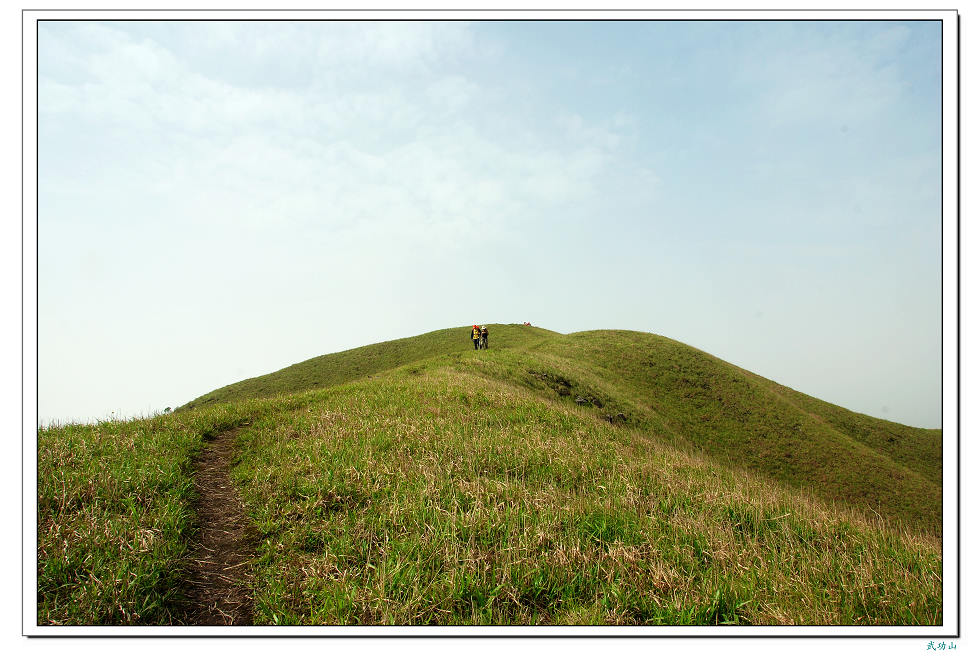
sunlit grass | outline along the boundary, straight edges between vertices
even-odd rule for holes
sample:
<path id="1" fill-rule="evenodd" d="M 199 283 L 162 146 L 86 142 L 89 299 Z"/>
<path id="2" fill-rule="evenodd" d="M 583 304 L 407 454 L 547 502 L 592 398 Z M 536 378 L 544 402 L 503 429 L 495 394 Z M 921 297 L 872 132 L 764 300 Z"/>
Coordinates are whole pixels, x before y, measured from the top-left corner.
<path id="1" fill-rule="evenodd" d="M 938 622 L 941 592 L 938 547 L 933 538 L 898 534 L 861 516 L 791 492 L 755 476 L 734 473 L 662 445 L 654 439 L 516 389 L 501 389 L 475 377 L 436 370 L 414 380 L 396 379 L 343 387 L 320 394 L 307 408 L 258 422 L 240 435 L 244 455 L 234 474 L 262 536 L 256 586 L 256 621 L 272 623 L 491 624 L 647 623 L 652 624 L 917 624 Z"/>
<path id="2" fill-rule="evenodd" d="M 38 430 L 38 624 L 83 625 L 118 624 L 158 624 L 179 621 L 181 609 L 180 583 L 185 567 L 189 540 L 196 530 L 193 506 L 192 459 L 202 446 L 202 439 L 245 421 L 253 414 L 276 406 L 271 402 L 222 406 L 180 415 L 169 414 L 141 420 L 101 422 L 93 425 L 67 425 Z"/>
<path id="3" fill-rule="evenodd" d="M 520 326 L 491 326 L 491 350 L 476 352 L 457 329 L 328 356 L 206 395 L 191 409 L 140 420 L 38 430 L 38 622 L 42 624 L 165 624 L 183 621 L 182 585 L 190 541 L 198 528 L 193 508 L 192 462 L 206 438 L 240 425 L 232 474 L 258 539 L 253 570 L 256 623 L 285 624 L 940 624 L 942 619 L 939 434 L 864 417 L 797 393 L 666 338 L 617 330 L 563 336 Z"/>

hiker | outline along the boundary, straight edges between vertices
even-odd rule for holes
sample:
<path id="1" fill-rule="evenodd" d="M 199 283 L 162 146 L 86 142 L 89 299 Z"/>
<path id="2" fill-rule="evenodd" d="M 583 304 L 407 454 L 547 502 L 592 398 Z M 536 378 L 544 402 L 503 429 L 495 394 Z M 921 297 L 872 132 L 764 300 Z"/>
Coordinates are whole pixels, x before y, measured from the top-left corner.
<path id="1" fill-rule="evenodd" d="M 480 329 L 477 325 L 473 325 L 472 330 L 472 337 L 474 345 L 474 350 L 479 350 L 480 346 L 481 337 L 481 333 Z"/>
<path id="2" fill-rule="evenodd" d="M 481 327 L 481 348 L 486 349 L 488 348 L 488 330 L 486 325 Z"/>

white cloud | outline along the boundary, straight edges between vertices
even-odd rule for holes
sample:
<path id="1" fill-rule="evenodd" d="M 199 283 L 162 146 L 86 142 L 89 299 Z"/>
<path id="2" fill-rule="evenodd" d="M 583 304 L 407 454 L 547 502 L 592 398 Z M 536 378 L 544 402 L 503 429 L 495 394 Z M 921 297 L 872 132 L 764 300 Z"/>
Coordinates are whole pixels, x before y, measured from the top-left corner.
<path id="1" fill-rule="evenodd" d="M 549 141 L 534 136 L 536 129 L 514 117 L 502 123 L 491 105 L 507 95 L 454 72 L 436 70 L 437 62 L 467 56 L 476 45 L 465 23 L 371 23 L 330 25 L 316 42 L 319 73 L 347 86 L 340 92 L 315 83 L 305 88 L 246 87 L 205 76 L 149 37 L 133 37 L 108 26 L 89 25 L 76 34 L 74 55 L 94 81 L 76 86 L 52 80 L 41 70 L 41 108 L 52 124 L 82 117 L 98 129 L 132 133 L 132 145 L 99 171 L 97 194 L 111 193 L 104 186 L 112 179 L 128 181 L 116 194 L 147 192 L 165 196 L 179 223 L 209 222 L 215 225 L 343 230 L 358 238 L 380 230 L 380 238 L 455 247 L 472 239 L 500 239 L 529 217 L 588 202 L 606 177 L 636 178 L 645 189 L 648 174 L 622 166 L 617 151 L 632 120 L 623 113 L 597 123 L 567 111 L 555 120 L 562 138 Z M 273 46 L 289 38 L 309 40 L 309 33 L 288 25 L 253 34 L 251 25 L 220 25 L 211 46 L 245 42 L 272 57 Z M 408 66 L 423 82 L 387 77 L 386 71 L 404 72 Z M 341 72 L 356 62 L 359 76 L 376 81 L 370 86 Z M 81 47 L 99 43 L 94 55 Z"/>
<path id="2" fill-rule="evenodd" d="M 579 115 L 575 114 L 564 114 L 558 117 L 557 122 L 568 139 L 604 150 L 612 150 L 621 144 L 622 136 L 614 129 L 628 126 L 628 121 L 624 115 L 620 113 L 610 120 L 600 123 L 590 124 Z"/>
<path id="3" fill-rule="evenodd" d="M 538 241 L 572 207 L 583 213 L 610 206 L 604 188 L 614 179 L 625 196 L 649 174 L 622 157 L 623 135 L 632 128 L 624 116 L 595 121 L 550 104 L 542 114 L 558 118 L 543 126 L 527 115 L 507 111 L 513 92 L 505 78 L 480 76 L 453 63 L 486 52 L 465 24 L 333 24 L 318 39 L 296 26 L 219 25 L 215 30 L 166 25 L 175 33 L 128 32 L 118 25 L 86 24 L 47 33 L 41 42 L 50 46 L 40 68 L 41 247 L 46 264 L 41 291 L 45 343 L 54 343 L 71 314 L 109 303 L 132 306 L 128 321 L 102 325 L 96 317 L 85 320 L 90 353 L 75 353 L 71 367 L 57 364 L 66 349 L 49 348 L 41 364 L 47 378 L 41 396 L 59 396 L 51 371 L 66 371 L 66 389 L 95 366 L 92 357 L 124 370 L 126 353 L 145 349 L 145 342 L 184 343 L 196 367 L 234 361 L 249 340 L 300 330 L 309 344 L 316 343 L 315 328 L 290 325 L 288 312 L 307 312 L 323 321 L 375 296 L 382 305 L 359 310 L 378 317 L 409 300 L 388 296 L 415 280 L 423 291 L 440 284 L 452 294 L 453 269 L 475 252 L 500 267 L 514 247 Z M 304 49 L 315 56 L 286 84 L 278 84 L 277 67 L 296 66 Z M 164 301 L 165 312 L 136 306 L 144 298 Z M 252 325 L 246 316 L 256 304 L 268 315 Z M 141 329 L 140 343 L 115 350 Z M 225 61 L 241 48 L 241 61 Z M 43 414 L 59 416 L 53 404 Z M 109 396 L 124 399 L 117 388 Z"/>
<path id="4" fill-rule="evenodd" d="M 465 108 L 479 93 L 479 87 L 462 76 L 456 75 L 451 75 L 438 79 L 427 87 L 426 94 L 434 107 L 449 115 L 454 114 Z"/>
<path id="5" fill-rule="evenodd" d="M 400 72 L 424 70 L 434 63 L 441 62 L 472 51 L 475 46 L 469 24 L 461 22 L 403 22 L 378 21 L 362 23 L 343 23 L 331 24 L 318 41 L 317 60 L 319 65 L 329 70 L 354 66 L 354 71 L 372 68 L 392 69 Z"/>

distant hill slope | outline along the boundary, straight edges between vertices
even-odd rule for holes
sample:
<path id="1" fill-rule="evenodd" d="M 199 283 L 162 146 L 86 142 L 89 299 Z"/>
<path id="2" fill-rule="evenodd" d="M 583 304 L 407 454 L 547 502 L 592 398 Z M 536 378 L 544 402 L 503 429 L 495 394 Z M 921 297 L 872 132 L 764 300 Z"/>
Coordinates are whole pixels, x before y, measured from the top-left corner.
<path id="1" fill-rule="evenodd" d="M 468 327 L 453 328 L 323 356 L 218 389 L 187 404 L 187 409 L 231 401 L 273 396 L 335 386 L 371 376 L 415 376 L 427 370 L 447 369 L 477 375 L 498 385 L 523 387 L 563 403 L 576 405 L 619 427 L 652 436 L 670 445 L 709 456 L 722 465 L 762 474 L 777 483 L 807 490 L 830 502 L 841 503 L 940 535 L 942 511 L 941 432 L 904 426 L 855 413 L 790 389 L 679 342 L 653 334 L 615 330 L 593 331 L 565 335 L 527 326 L 491 324 L 491 350 L 475 352 L 467 336 Z"/>

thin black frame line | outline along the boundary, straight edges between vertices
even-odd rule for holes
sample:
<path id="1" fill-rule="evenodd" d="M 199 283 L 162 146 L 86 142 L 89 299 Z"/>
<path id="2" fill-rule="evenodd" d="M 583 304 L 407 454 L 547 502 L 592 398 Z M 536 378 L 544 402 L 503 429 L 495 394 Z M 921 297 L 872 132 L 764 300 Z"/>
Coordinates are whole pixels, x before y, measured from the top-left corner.
<path id="1" fill-rule="evenodd" d="M 894 639 L 898 640 L 921 639 L 928 637 L 945 637 L 960 638 L 961 634 L 962 597 L 960 552 L 962 543 L 961 528 L 961 441 L 960 437 L 961 415 L 961 371 L 960 354 L 961 332 L 961 300 L 960 285 L 961 273 L 960 214 L 961 192 L 960 188 L 961 178 L 961 150 L 960 146 L 961 104 L 960 96 L 961 76 L 960 72 L 961 50 L 960 42 L 961 30 L 960 16 L 957 10 L 936 10 L 955 12 L 957 39 L 956 70 L 957 78 L 956 88 L 957 92 L 957 146 L 956 155 L 957 159 L 956 218 L 957 233 L 956 246 L 956 269 L 957 347 L 956 356 L 957 378 L 956 393 L 957 405 L 956 409 L 957 415 L 957 550 L 958 561 L 957 574 L 957 621 L 954 634 L 928 634 L 924 636 L 895 635 L 879 636 L 860 635 L 852 636 L 843 635 L 811 636 L 788 635 L 784 636 L 771 634 L 757 636 L 721 635 L 648 635 L 620 634 L 607 636 L 597 635 L 569 635 L 565 634 L 553 635 L 546 634 L 534 635 L 427 635 L 376 635 L 372 634 L 350 635 L 283 636 L 271 635 L 249 635 L 241 634 L 229 636 L 219 634 L 207 635 L 149 635 L 145 634 L 134 636 L 108 634 L 104 635 L 64 636 L 27 635 L 23 633 L 25 608 L 21 607 L 21 636 L 45 638 L 71 638 L 140 637 L 195 638 L 271 638 L 294 637 L 337 638 L 492 638 L 497 639 L 520 638 L 639 638 L 655 639 L 660 638 L 713 638 L 717 639 L 732 638 L 774 638 L 778 639 L 793 638 L 810 638 L 825 639 L 829 638 L 856 639 L 866 638 L 875 639 Z M 22 165 L 21 174 L 21 260 L 21 313 L 23 318 L 24 310 L 23 260 L 24 248 L 24 171 Z M 21 502 L 21 524 L 23 537 L 24 517 L 24 476 L 23 459 L 25 447 L 24 440 L 24 398 L 21 392 Z M 21 90 L 23 99 L 24 79 L 24 20 L 21 20 Z M 21 338 L 21 381 L 25 372 L 24 357 L 24 332 L 22 323 Z M 21 109 L 21 154 L 23 163 L 24 151 L 24 115 L 22 102 Z M 113 10 L 68 10 L 50 9 L 32 10 L 22 9 L 22 15 L 28 11 L 52 12 L 61 11 L 79 11 L 92 12 Z M 35 273 L 39 278 L 39 240 L 35 240 Z M 39 344 L 39 302 L 35 309 L 35 338 Z M 739 22 L 745 19 L 698 19 L 698 22 Z M 36 121 L 39 110 L 39 85 L 35 85 Z M 941 17 L 934 19 L 916 19 L 907 22 L 945 22 Z M 941 110 L 940 119 L 942 131 L 944 97 L 941 88 L 940 100 Z M 940 164 L 941 181 L 943 177 L 943 141 L 940 146 L 941 153 Z M 41 22 L 53 22 L 52 20 L 36 18 L 34 23 L 36 32 Z M 36 61 L 39 61 L 39 38 L 35 38 Z M 39 178 L 39 156 L 35 161 L 35 176 Z M 189 11 L 226 11 L 233 12 L 241 10 L 218 10 L 194 9 Z M 35 188 L 35 201 L 39 204 L 39 184 Z M 140 9 L 131 11 L 185 11 L 183 10 L 163 10 Z M 210 22 L 222 19 L 197 19 L 192 22 Z M 312 10 L 324 12 L 349 11 L 353 10 L 331 9 L 329 10 Z M 471 9 L 462 11 L 510 11 L 501 9 L 488 10 Z M 39 376 L 35 381 L 36 394 L 39 398 Z M 602 22 L 602 19 L 589 20 L 585 19 L 577 19 L 583 22 Z M 128 22 L 144 22 L 152 19 L 122 20 Z M 21 539 L 21 560 L 24 561 L 24 545 Z M 560 10 L 545 10 L 523 9 L 517 11 L 562 11 Z M 945 198 L 941 194 L 940 202 L 941 216 Z M 24 587 L 24 573 L 22 568 L 21 575 L 22 591 Z M 675 10 L 639 10 L 644 12 L 669 11 Z M 642 22 L 646 19 L 627 19 L 631 22 Z M 870 12 L 890 12 L 890 10 L 866 10 Z M 414 9 L 406 11 L 438 11 L 436 10 Z M 367 11 L 394 11 L 396 10 L 373 9 Z M 810 625 L 815 626 L 837 627 L 839 625 Z M 848 19 L 848 22 L 861 21 L 865 19 Z M 283 11 L 309 11 L 297 9 L 288 9 Z M 776 21 L 781 19 L 762 19 L 767 22 Z M 35 134 L 35 148 L 40 147 Z M 675 22 L 682 19 L 671 19 L 663 22 Z M 849 9 L 841 11 L 866 11 L 857 9 Z M 624 9 L 610 10 L 611 11 L 635 11 Z M 699 9 L 694 11 L 713 11 L 717 10 Z M 737 10 L 741 11 L 770 11 L 768 10 Z M 257 10 L 272 12 L 281 10 Z M 786 10 L 798 12 L 810 10 Z M 164 19 L 169 22 L 180 19 Z M 834 19 L 818 19 L 825 22 Z M 261 19 L 246 19 L 253 22 Z M 576 22 L 576 20 L 568 20 L 562 22 Z M 943 272 L 941 267 L 941 288 Z M 813 10 L 817 11 L 836 11 L 834 10 Z M 793 22 L 803 22 L 797 18 Z M 941 331 L 941 351 L 943 338 Z M 921 11 L 919 10 L 900 10 L 904 11 Z M 594 11 L 592 10 L 574 10 L 578 11 Z M 538 19 L 528 19 L 529 22 Z M 312 629 L 317 627 L 306 627 Z"/>
<path id="2" fill-rule="evenodd" d="M 341 634 L 301 635 L 296 634 L 290 635 L 262 634 L 256 635 L 240 634 L 190 634 L 170 635 L 163 633 L 133 635 L 129 634 L 41 635 L 28 635 L 27 638 L 61 639 L 96 638 L 100 639 L 111 638 L 129 639 L 134 638 L 161 638 L 184 639 L 214 638 L 277 639 L 289 638 L 312 639 L 328 638 L 349 639 L 437 639 L 441 638 L 458 639 L 617 639 L 621 638 L 636 639 L 765 639 L 850 640 L 861 639 L 884 640 L 926 640 L 930 638 L 960 638 L 959 632 L 955 634 L 929 634 L 909 636 L 889 635 L 767 635 L 749 636 L 727 635 L 690 635 L 680 634 L 658 635 L 632 634 L 603 635 L 589 634 L 536 634 L 532 635 L 516 634 L 401 634 L 396 635 L 366 634 L 347 635 Z M 301 627 L 281 627 L 282 628 L 304 628 L 308 629 L 325 628 L 315 626 Z M 256 628 L 276 628 L 268 625 Z M 158 624 L 150 628 L 160 628 Z M 68 626 L 59 628 L 72 628 Z"/>
<path id="3" fill-rule="evenodd" d="M 956 178 L 956 291 L 957 327 L 956 325 L 957 359 L 956 393 L 957 479 L 957 612 L 956 637 L 960 638 L 962 606 L 962 544 L 961 517 L 962 512 L 961 493 L 962 460 L 961 455 L 961 365 L 960 358 L 961 336 L 961 240 L 960 236 L 961 178 L 961 148 L 960 144 L 961 114 L 961 85 L 960 76 L 961 22 L 958 12 L 956 16 L 957 46 L 956 59 L 957 71 L 957 79 L 956 83 L 957 101 L 956 121 L 957 129 L 956 159 L 957 163 Z"/>
<path id="4" fill-rule="evenodd" d="M 747 636 L 725 635 L 685 635 L 681 634 L 661 635 L 634 635 L 558 634 L 554 635 L 546 634 L 525 635 L 503 634 L 498 635 L 486 634 L 471 635 L 465 634 L 432 634 L 414 635 L 408 634 L 392 635 L 370 634 L 349 635 L 337 634 L 305 635 L 280 635 L 262 634 L 258 635 L 236 634 L 229 635 L 217 634 L 192 634 L 170 635 L 159 633 L 138 635 L 124 634 L 46 635 L 29 635 L 28 638 L 54 639 L 105 638 L 132 639 L 146 638 L 191 639 L 283 639 L 288 638 L 311 639 L 503 639 L 617 639 L 621 638 L 634 639 L 773 639 L 841 640 L 869 639 L 878 640 L 926 640 L 930 638 L 960 638 L 960 634 L 929 634 L 918 636 L 829 635 L 825 636 L 803 635 L 773 635 Z"/>
<path id="5" fill-rule="evenodd" d="M 855 18 L 840 19 L 824 18 L 802 19 L 778 18 L 762 18 L 758 19 L 744 18 L 693 19 L 671 18 L 596 18 L 592 19 L 580 18 L 551 19 L 547 18 L 500 18 L 478 19 L 482 23 L 531 22 L 579 23 L 630 22 L 707 22 L 730 23 L 750 22 L 754 23 L 771 22 L 833 22 L 837 23 L 890 22 L 916 23 L 921 22 L 943 22 L 943 17 L 927 18 L 903 18 L 898 17 L 885 19 Z M 90 22 L 192 22 L 196 23 L 223 22 L 249 23 L 254 22 L 268 23 L 279 22 L 327 23 L 363 22 L 437 22 L 441 23 L 460 22 L 473 22 L 469 19 L 461 18 L 397 18 L 393 19 L 371 18 L 312 18 L 300 19 L 278 18 L 243 18 L 239 19 L 215 18 L 116 18 L 36 18 L 35 22 L 69 22 L 73 23 Z"/>
<path id="6" fill-rule="evenodd" d="M 723 12 L 744 13 L 761 12 L 776 13 L 809 12 L 836 13 L 840 12 L 869 13 L 877 12 L 886 13 L 911 12 L 956 12 L 958 17 L 958 9 L 953 8 L 943 9 L 932 8 L 924 9 L 782 9 L 775 10 L 763 9 L 689 9 L 685 8 L 665 9 L 537 9 L 531 8 L 509 9 L 492 8 L 484 9 L 455 9 L 435 8 L 431 9 L 367 8 L 321 9 L 295 9 L 291 8 L 277 9 L 209 9 L 203 8 L 171 9 L 92 9 L 22 9 L 22 12 L 129 12 L 248 12 L 255 13 L 268 12 L 272 13 L 289 12 L 389 12 L 441 12 L 448 13 L 471 12 L 543 12 L 562 13 L 585 12 L 640 12 L 644 13 L 671 12 L 699 13 L 704 12 Z"/>
<path id="7" fill-rule="evenodd" d="M 24 125 L 25 118 L 23 101 L 24 95 L 24 22 L 22 14 L 20 35 L 21 39 L 21 96 L 22 100 L 20 109 L 21 119 L 21 187 L 20 191 L 21 219 L 21 329 L 21 389 L 20 400 L 21 447 L 20 451 L 21 459 L 21 542 L 20 548 L 22 569 L 20 573 L 21 583 L 21 600 L 24 595 L 26 555 L 24 546 L 25 498 L 25 475 L 24 466 L 25 444 L 25 402 L 23 385 L 25 372 L 24 324 L 23 326 L 25 297 L 24 282 L 24 255 L 25 251 L 24 238 L 25 215 L 24 208 L 24 188 L 25 184 L 24 161 L 25 148 Z M 25 609 L 22 603 L 21 610 L 21 634 L 24 635 L 25 623 Z"/>

